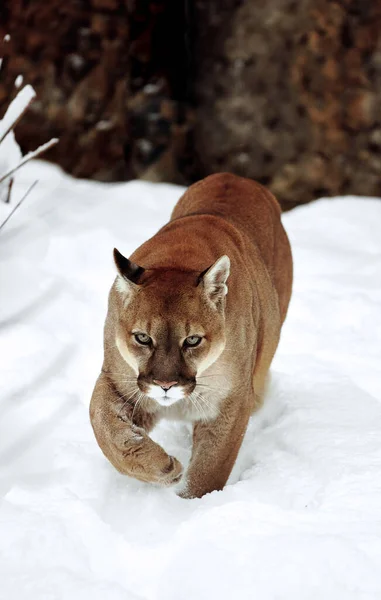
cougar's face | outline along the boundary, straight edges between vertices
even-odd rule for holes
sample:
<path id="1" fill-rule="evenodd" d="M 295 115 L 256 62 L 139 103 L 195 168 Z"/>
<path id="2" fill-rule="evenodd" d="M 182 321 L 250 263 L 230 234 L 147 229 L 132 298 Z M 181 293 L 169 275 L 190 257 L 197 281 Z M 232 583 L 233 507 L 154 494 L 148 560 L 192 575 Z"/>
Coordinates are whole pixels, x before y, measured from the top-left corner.
<path id="1" fill-rule="evenodd" d="M 200 281 L 200 274 L 164 271 L 152 273 L 146 272 L 140 282 L 127 291 L 126 296 L 121 304 L 116 332 L 116 344 L 123 358 L 136 374 L 136 382 L 140 391 L 164 406 L 168 406 L 188 396 L 195 390 L 198 377 L 217 360 L 225 348 L 225 333 L 224 302 L 216 302 L 209 297 Z"/>

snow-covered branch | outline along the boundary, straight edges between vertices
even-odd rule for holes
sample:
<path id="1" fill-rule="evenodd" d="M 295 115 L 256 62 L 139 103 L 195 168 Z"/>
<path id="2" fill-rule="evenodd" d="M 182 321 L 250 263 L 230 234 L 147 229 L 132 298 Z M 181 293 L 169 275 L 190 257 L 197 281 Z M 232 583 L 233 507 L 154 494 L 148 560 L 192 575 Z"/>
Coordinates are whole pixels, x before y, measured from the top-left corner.
<path id="1" fill-rule="evenodd" d="M 0 122 L 0 144 L 11 130 L 13 130 L 35 97 L 36 95 L 34 90 L 31 85 L 26 85 L 11 102 L 3 118 Z"/>
<path id="2" fill-rule="evenodd" d="M 8 177 L 20 168 L 27 162 L 32 159 L 37 157 L 51 147 L 58 143 L 58 138 L 52 138 L 50 141 L 38 147 L 37 149 L 26 154 L 18 164 L 10 169 L 9 171 L 2 175 L 0 175 L 0 184 Z"/>
<path id="3" fill-rule="evenodd" d="M 0 200 L 9 203 L 12 186 L 12 181 L 11 176 L 26 163 L 30 160 L 39 156 L 58 142 L 58 138 L 54 138 L 38 147 L 36 150 L 30 152 L 23 157 L 20 149 L 15 139 L 13 130 L 24 114 L 36 96 L 35 92 L 31 85 L 26 85 L 17 94 L 10 104 L 2 120 L 0 120 Z"/>

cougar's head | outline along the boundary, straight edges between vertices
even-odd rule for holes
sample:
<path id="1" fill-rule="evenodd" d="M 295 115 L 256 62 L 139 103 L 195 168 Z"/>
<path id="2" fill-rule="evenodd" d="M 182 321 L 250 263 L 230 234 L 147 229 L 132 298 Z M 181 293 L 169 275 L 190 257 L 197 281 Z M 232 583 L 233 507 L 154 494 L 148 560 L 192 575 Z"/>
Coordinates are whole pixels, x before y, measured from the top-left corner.
<path id="1" fill-rule="evenodd" d="M 116 287 L 119 297 L 116 330 L 116 344 L 123 358 L 136 374 L 138 389 L 164 406 L 168 406 L 192 393 L 201 374 L 218 359 L 225 346 L 225 298 L 227 291 L 226 281 L 229 275 L 230 263 L 228 256 L 222 256 L 202 273 L 167 269 L 145 269 L 133 263 L 114 249 L 114 257 L 118 272 Z"/>

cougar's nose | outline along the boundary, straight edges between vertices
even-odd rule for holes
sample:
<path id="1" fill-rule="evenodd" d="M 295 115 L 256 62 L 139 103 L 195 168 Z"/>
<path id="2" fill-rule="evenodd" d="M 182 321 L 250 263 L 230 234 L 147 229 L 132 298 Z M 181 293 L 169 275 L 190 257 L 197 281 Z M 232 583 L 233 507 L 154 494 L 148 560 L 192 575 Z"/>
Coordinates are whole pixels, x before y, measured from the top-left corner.
<path id="1" fill-rule="evenodd" d="M 167 391 L 172 387 L 178 383 L 177 381 L 165 381 L 155 380 L 154 378 L 153 382 L 158 385 L 165 391 Z"/>

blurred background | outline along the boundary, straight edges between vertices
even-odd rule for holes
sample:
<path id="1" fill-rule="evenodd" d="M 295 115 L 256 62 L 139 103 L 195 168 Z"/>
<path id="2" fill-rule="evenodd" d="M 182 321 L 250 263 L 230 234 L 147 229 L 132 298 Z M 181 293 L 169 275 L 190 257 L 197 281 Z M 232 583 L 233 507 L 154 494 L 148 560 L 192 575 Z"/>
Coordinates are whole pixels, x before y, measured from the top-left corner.
<path id="1" fill-rule="evenodd" d="M 319 197 L 344 194 L 381 195 L 381 0 L 2 0 L 0 7 L 0 38 L 10 35 L 1 45 L 2 67 L 0 74 L 0 118 L 17 92 L 14 83 L 19 75 L 36 90 L 37 98 L 16 128 L 16 137 L 24 153 L 55 136 L 61 141 L 44 156 L 76 177 L 108 181 L 126 181 L 134 178 L 188 184 L 216 171 L 229 171 L 261 181 L 275 193 L 285 210 Z"/>

